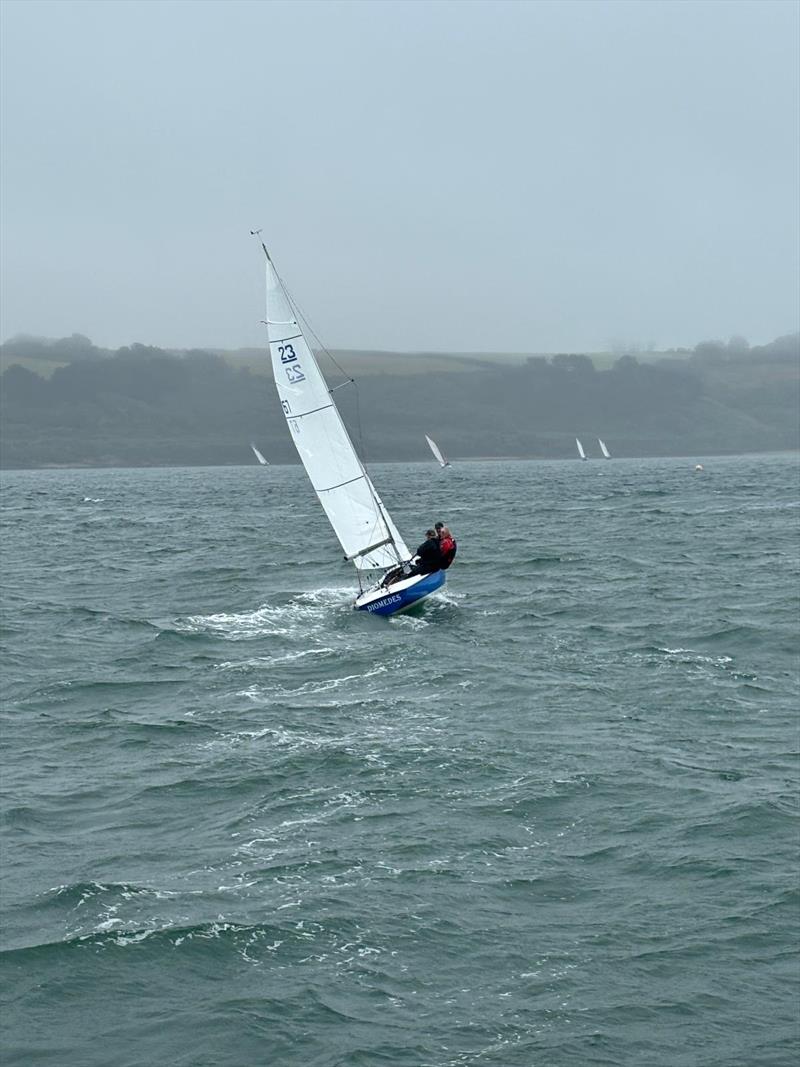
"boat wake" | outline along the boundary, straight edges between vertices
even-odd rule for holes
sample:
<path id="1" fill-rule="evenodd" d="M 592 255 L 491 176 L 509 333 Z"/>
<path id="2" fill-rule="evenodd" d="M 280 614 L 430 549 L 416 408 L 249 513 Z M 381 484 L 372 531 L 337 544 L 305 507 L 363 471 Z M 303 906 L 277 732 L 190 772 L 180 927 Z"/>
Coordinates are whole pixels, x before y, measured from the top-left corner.
<path id="1" fill-rule="evenodd" d="M 215 613 L 207 615 L 192 615 L 174 622 L 174 629 L 180 633 L 206 634 L 233 641 L 250 640 L 271 636 L 293 637 L 301 633 L 306 635 L 329 627 L 332 614 L 342 614 L 351 612 L 353 600 L 353 589 L 340 587 L 325 587 L 317 590 L 308 590 L 288 597 L 284 603 L 263 605 L 253 611 L 233 613 Z"/>

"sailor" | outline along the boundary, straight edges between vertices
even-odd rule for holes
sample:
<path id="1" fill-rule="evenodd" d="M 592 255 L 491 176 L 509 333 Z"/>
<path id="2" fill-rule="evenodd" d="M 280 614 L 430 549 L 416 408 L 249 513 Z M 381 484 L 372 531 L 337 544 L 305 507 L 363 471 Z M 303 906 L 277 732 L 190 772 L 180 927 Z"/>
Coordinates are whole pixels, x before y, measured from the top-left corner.
<path id="1" fill-rule="evenodd" d="M 440 562 L 441 569 L 447 569 L 452 563 L 457 551 L 457 543 L 448 527 L 443 522 L 437 522 L 435 525 L 437 536 L 439 540 Z"/>
<path id="2" fill-rule="evenodd" d="M 410 575 L 427 574 L 432 573 L 441 569 L 441 558 L 439 538 L 435 529 L 427 529 L 426 534 L 426 540 L 418 547 L 414 563 L 409 573 Z"/>

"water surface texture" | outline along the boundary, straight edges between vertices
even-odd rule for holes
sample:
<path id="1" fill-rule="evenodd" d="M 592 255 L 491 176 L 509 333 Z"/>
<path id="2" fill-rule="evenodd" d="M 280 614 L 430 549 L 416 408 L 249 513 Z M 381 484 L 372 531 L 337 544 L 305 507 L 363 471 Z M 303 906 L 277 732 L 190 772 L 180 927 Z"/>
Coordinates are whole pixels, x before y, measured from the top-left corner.
<path id="1" fill-rule="evenodd" d="M 797 710 L 798 478 L 796 456 L 766 456 L 689 460 L 422 464 L 376 466 L 372 473 L 401 531 L 414 546 L 437 518 L 451 524 L 461 548 L 446 587 L 418 613 L 386 620 L 351 611 L 354 580 L 300 467 L 12 472 L 4 474 L 3 623 L 3 1064 L 69 1067 L 345 1067 L 568 1067 L 587 1064 L 746 1067 L 794 1063 L 798 1037 Z"/>

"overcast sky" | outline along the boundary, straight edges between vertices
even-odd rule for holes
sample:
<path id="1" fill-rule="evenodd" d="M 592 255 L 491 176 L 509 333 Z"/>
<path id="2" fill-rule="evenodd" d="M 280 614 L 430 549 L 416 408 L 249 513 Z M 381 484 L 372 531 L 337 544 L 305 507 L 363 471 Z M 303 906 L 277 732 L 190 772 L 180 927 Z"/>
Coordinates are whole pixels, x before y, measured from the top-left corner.
<path id="1" fill-rule="evenodd" d="M 261 226 L 278 269 L 328 347 L 490 351 L 591 351 L 626 342 L 671 347 L 740 333 L 756 344 L 798 328 L 798 4 L 791 0 L 488 2 L 215 2 L 52 2 L 6 0 L 2 5 L 2 338 L 22 332 L 57 337 L 79 331 L 110 348 L 135 341 L 169 347 L 257 345 L 263 343 L 263 277 L 259 251 L 247 231 Z"/>

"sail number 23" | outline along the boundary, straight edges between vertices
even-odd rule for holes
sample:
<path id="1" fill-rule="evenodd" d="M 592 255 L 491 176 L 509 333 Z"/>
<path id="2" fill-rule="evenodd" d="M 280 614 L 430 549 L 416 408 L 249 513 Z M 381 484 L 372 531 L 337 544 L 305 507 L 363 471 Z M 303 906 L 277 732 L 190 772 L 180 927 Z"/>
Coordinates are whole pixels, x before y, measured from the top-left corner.
<path id="1" fill-rule="evenodd" d="M 291 384 L 296 384 L 305 380 L 305 376 L 298 362 L 298 358 L 296 352 L 291 344 L 285 343 L 276 347 L 282 364 L 286 365 L 285 369 L 288 380 Z"/>

